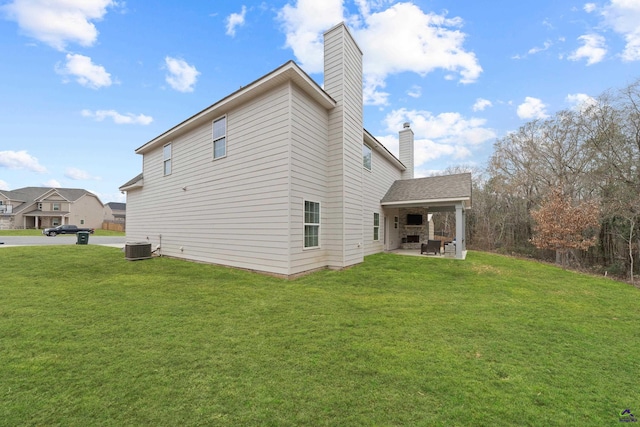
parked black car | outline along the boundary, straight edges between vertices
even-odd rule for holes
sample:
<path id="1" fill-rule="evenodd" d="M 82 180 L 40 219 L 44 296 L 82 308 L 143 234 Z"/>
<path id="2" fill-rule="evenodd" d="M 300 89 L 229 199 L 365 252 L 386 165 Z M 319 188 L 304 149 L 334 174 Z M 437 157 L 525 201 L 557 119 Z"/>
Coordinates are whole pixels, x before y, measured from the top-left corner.
<path id="1" fill-rule="evenodd" d="M 79 232 L 88 232 L 92 234 L 94 233 L 94 228 L 79 228 L 75 225 L 61 225 L 53 228 L 47 228 L 43 229 L 42 233 L 47 236 L 56 236 L 59 234 L 75 234 Z"/>

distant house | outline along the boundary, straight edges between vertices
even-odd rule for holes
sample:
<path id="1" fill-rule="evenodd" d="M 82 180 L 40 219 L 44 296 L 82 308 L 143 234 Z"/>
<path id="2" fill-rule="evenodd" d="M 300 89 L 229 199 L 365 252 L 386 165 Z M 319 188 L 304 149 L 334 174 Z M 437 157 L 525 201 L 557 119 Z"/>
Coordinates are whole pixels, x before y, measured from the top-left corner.
<path id="1" fill-rule="evenodd" d="M 100 228 L 103 216 L 103 205 L 98 196 L 84 189 L 37 187 L 25 187 L 10 191 L 0 190 L 0 229 L 38 229 L 67 224 L 71 224 L 93 228 Z"/>
<path id="2" fill-rule="evenodd" d="M 400 147 L 398 159 L 363 127 L 362 53 L 344 24 L 339 24 L 324 34 L 324 89 L 311 79 L 296 63 L 290 61 L 161 134 L 136 150 L 143 158 L 143 172 L 119 188 L 127 193 L 127 241 L 150 241 L 163 255 L 290 276 L 322 268 L 339 269 L 362 262 L 365 255 L 401 248 L 418 248 L 429 235 L 427 214 L 433 210 L 456 211 L 456 258 L 465 258 L 464 213 L 471 203 L 471 178 L 469 174 L 413 179 L 414 134 L 408 123 L 399 131 Z"/>
<path id="3" fill-rule="evenodd" d="M 113 202 L 109 202 L 104 205 L 104 216 L 103 220 L 108 222 L 119 223 L 125 224 L 126 214 L 126 203 Z"/>

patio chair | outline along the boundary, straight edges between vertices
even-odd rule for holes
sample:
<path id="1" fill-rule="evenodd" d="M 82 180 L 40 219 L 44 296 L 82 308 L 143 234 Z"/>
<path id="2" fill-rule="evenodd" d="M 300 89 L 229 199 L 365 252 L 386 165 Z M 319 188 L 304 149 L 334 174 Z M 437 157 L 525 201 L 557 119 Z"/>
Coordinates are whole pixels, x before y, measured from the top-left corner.
<path id="1" fill-rule="evenodd" d="M 421 254 L 433 252 L 436 256 L 440 254 L 441 246 L 441 241 L 439 240 L 428 240 L 426 244 L 425 243 L 421 244 Z"/>

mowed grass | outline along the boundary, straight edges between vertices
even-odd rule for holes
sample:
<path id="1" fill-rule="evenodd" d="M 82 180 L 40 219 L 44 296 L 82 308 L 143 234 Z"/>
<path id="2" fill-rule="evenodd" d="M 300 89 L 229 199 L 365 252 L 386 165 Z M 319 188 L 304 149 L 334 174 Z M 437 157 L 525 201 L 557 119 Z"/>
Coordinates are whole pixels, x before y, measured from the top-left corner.
<path id="1" fill-rule="evenodd" d="M 542 264 L 472 251 L 464 261 L 379 254 L 365 258 L 365 263 L 343 271 L 323 271 L 290 281 L 232 269 L 165 258 L 129 262 L 117 248 L 86 246 L 0 248 L 0 425 L 43 426 L 131 425 L 328 426 L 513 426 L 619 425 L 620 411 L 629 408 L 637 417 L 640 410 L 640 295 L 638 289 L 619 282 L 582 275 Z"/>

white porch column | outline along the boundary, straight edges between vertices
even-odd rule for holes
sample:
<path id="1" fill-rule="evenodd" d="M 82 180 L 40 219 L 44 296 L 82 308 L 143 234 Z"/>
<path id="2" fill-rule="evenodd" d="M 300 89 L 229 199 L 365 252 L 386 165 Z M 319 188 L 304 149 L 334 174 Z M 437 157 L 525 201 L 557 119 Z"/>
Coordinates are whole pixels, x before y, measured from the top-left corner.
<path id="1" fill-rule="evenodd" d="M 463 251 L 466 251 L 465 230 L 465 213 L 463 205 L 461 203 L 457 203 L 455 208 L 456 210 L 456 243 L 455 247 L 457 259 L 463 259 Z"/>

